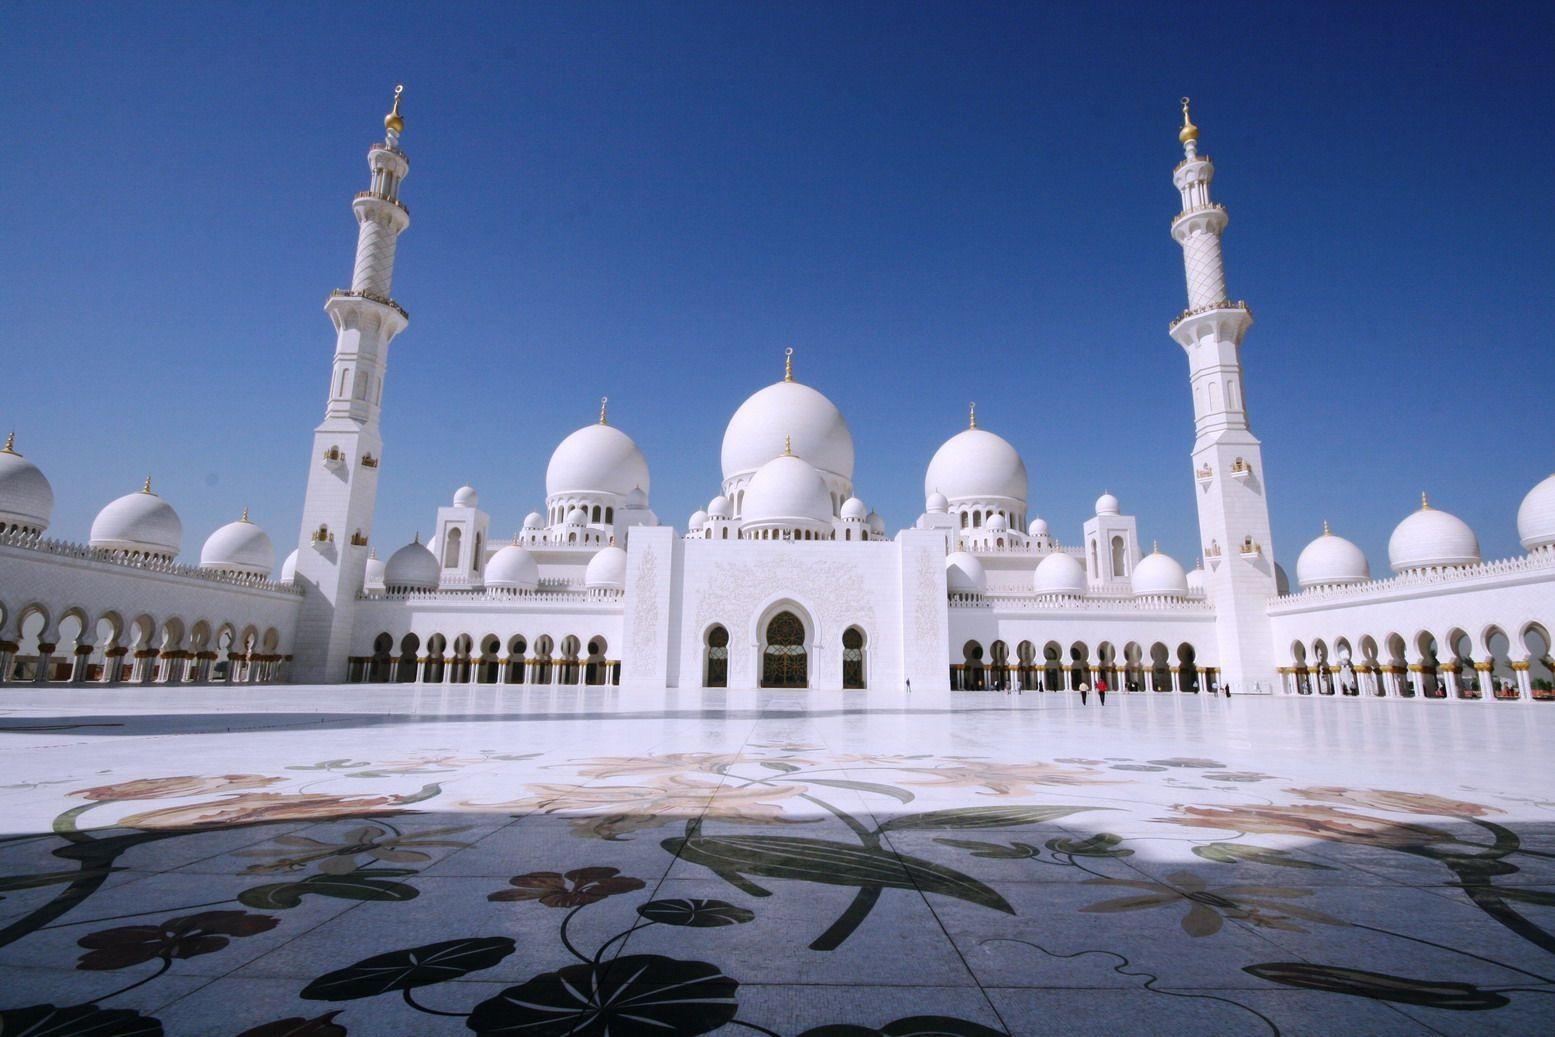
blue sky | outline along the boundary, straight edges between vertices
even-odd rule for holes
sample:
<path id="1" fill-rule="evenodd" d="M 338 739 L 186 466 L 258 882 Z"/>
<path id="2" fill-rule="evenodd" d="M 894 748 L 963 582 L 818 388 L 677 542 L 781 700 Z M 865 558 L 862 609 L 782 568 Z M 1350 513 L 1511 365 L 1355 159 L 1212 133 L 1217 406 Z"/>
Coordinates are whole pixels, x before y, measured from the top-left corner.
<path id="1" fill-rule="evenodd" d="M 1180 253 L 1170 237 L 1179 95 L 1189 93 L 1231 222 L 1225 241 L 1231 291 L 1256 311 L 1243 353 L 1253 427 L 1263 440 L 1277 555 L 1288 566 L 1325 517 L 1386 571 L 1385 539 L 1422 491 L 1475 526 L 1488 557 L 1516 553 L 1516 504 L 1555 464 L 1551 428 L 1555 127 L 1555 9 L 1547 5 L 1134 5 L 565 3 L 513 5 L 7 5 L 0 63 L 8 72 L 0 241 L 0 322 L 5 370 L 0 419 L 56 487 L 55 535 L 84 540 L 94 511 L 150 474 L 185 520 L 185 556 L 247 504 L 285 552 L 293 542 L 334 340 L 322 301 L 350 278 L 355 229 L 349 207 L 395 82 L 405 82 L 411 228 L 402 239 L 394 292 L 413 319 L 391 351 L 375 544 L 383 558 L 468 480 L 504 536 L 544 500 L 543 470 L 555 442 L 596 415 L 600 395 L 649 457 L 655 510 L 677 526 L 718 490 L 721 429 L 744 396 L 781 376 L 783 347 L 796 347 L 796 372 L 842 407 L 857 441 L 856 490 L 897 529 L 921 511 L 923 471 L 938 444 L 964 426 L 967 401 L 1026 457 L 1032 507 L 1071 542 L 1103 489 L 1117 493 L 1150 539 L 1189 565 L 1198 552 L 1186 362 L 1165 327 L 1185 303 Z"/>

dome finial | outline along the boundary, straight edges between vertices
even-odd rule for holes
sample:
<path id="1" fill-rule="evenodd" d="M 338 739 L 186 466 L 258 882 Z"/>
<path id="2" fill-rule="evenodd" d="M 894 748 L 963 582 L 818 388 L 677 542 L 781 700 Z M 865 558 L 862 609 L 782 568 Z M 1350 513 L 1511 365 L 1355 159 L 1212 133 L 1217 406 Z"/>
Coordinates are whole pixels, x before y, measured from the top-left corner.
<path id="1" fill-rule="evenodd" d="M 1430 510 L 1430 506 L 1427 494 L 1424 490 L 1421 493 L 1421 510 Z"/>
<path id="2" fill-rule="evenodd" d="M 143 487 L 140 492 L 148 494 L 152 493 L 151 488 L 152 477 L 148 474 L 145 479 Z"/>
<path id="3" fill-rule="evenodd" d="M 1153 547 L 1152 554 L 1160 555 L 1158 540 L 1153 540 L 1152 545 Z"/>
<path id="4" fill-rule="evenodd" d="M 1184 96 L 1180 100 L 1183 116 L 1183 124 L 1179 133 L 1179 141 L 1184 144 L 1198 140 L 1198 128 L 1192 123 L 1189 111 L 1190 97 Z"/>
<path id="5" fill-rule="evenodd" d="M 607 414 L 608 396 L 602 396 L 599 419 L 599 425 L 607 425 Z"/>
<path id="6" fill-rule="evenodd" d="M 413 540 L 414 544 L 420 544 L 420 534 L 418 529 L 415 533 Z"/>
<path id="7" fill-rule="evenodd" d="M 1322 524 L 1323 526 L 1323 535 L 1328 536 L 1332 535 L 1329 525 L 1329 522 L 1325 519 Z"/>
<path id="8" fill-rule="evenodd" d="M 792 451 L 791 442 L 791 435 L 785 435 L 785 449 L 784 456 L 794 456 Z"/>
<path id="9" fill-rule="evenodd" d="M 793 347 L 787 347 L 785 351 L 785 373 L 784 382 L 793 382 L 793 373 L 792 358 L 794 351 Z"/>
<path id="10" fill-rule="evenodd" d="M 974 401 L 969 404 L 969 429 L 977 429 L 976 414 L 976 405 Z"/>
<path id="11" fill-rule="evenodd" d="M 245 505 L 240 518 L 240 522 L 247 523 L 251 521 L 249 517 L 249 509 L 247 505 Z"/>
<path id="12" fill-rule="evenodd" d="M 376 547 L 370 548 L 369 559 L 372 560 L 376 560 Z"/>
<path id="13" fill-rule="evenodd" d="M 15 454 L 14 443 L 15 433 L 13 428 L 8 434 L 4 447 L 0 452 L 11 454 Z"/>
<path id="14" fill-rule="evenodd" d="M 401 97 L 404 89 L 403 83 L 395 87 L 392 111 L 384 119 L 385 129 L 397 137 L 404 130 L 404 121 L 400 114 Z"/>

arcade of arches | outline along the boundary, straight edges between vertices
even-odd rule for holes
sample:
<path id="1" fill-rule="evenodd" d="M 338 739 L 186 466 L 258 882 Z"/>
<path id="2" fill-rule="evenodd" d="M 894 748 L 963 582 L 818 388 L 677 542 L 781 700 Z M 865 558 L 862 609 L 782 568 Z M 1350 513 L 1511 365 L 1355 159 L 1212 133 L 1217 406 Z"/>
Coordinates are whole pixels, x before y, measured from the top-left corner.
<path id="1" fill-rule="evenodd" d="M 1555 701 L 1555 667 L 1549 631 L 1540 623 L 1531 622 L 1520 628 L 1491 625 L 1476 638 L 1461 628 L 1452 628 L 1442 638 L 1423 630 L 1408 638 L 1396 631 L 1379 638 L 1367 635 L 1354 640 L 1343 635 L 1332 640 L 1294 641 L 1290 647 L 1290 664 L 1279 668 L 1285 691 L 1298 694 L 1496 701 Z"/>
<path id="2" fill-rule="evenodd" d="M 1198 666 L 1194 647 L 1185 641 L 1172 650 L 1159 641 L 1147 647 L 1129 641 L 1120 652 L 1111 642 L 1102 642 L 1092 651 L 1087 644 L 1078 641 L 1066 647 L 1052 640 L 1039 647 L 1030 640 L 1020 641 L 1012 653 L 1006 641 L 996 640 L 985 649 L 981 642 L 970 639 L 961 647 L 962 662 L 950 666 L 950 689 L 967 691 L 990 690 L 1073 691 L 1084 685 L 1095 688 L 1098 680 L 1105 680 L 1109 689 L 1120 691 L 1194 692 L 1217 689 L 1219 675 L 1215 668 Z"/>
<path id="3" fill-rule="evenodd" d="M 458 634 L 451 640 L 441 632 L 428 636 L 424 649 L 420 636 L 410 632 L 397 640 L 386 631 L 376 637 L 372 656 L 350 658 L 349 681 L 353 683 L 447 683 L 563 685 L 619 685 L 620 661 L 607 658 L 607 641 L 601 636 L 592 636 L 585 642 L 575 635 L 564 636 L 559 642 L 548 634 L 536 637 L 532 644 L 522 635 L 514 635 L 505 643 L 493 633 L 483 636 L 478 643 L 468 634 Z"/>

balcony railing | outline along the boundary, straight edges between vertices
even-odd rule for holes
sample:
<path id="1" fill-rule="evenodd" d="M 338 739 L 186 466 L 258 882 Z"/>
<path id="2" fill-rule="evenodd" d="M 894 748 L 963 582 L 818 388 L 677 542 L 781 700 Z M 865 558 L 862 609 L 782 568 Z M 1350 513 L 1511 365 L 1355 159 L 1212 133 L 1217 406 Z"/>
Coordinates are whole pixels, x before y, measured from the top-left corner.
<path id="1" fill-rule="evenodd" d="M 360 298 L 387 306 L 395 310 L 404 318 L 408 320 L 408 312 L 399 304 L 391 298 L 367 291 L 360 291 L 340 289 L 331 291 L 331 298 Z"/>
<path id="2" fill-rule="evenodd" d="M 394 198 L 382 193 L 366 190 L 355 193 L 354 200 L 368 198 L 392 204 L 409 216 L 409 211 L 407 206 L 396 198 Z"/>
<path id="3" fill-rule="evenodd" d="M 1174 329 L 1183 322 L 1191 318 L 1219 310 L 1240 310 L 1251 316 L 1251 308 L 1243 301 L 1232 302 L 1224 299 L 1205 306 L 1185 310 L 1169 324 L 1169 330 Z"/>

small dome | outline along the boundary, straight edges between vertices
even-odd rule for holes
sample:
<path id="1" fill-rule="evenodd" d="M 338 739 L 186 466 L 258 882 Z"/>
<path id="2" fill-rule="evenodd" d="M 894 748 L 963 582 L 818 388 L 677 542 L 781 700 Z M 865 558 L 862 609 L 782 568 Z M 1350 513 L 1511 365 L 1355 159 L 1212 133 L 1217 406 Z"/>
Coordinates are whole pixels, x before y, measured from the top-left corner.
<path id="1" fill-rule="evenodd" d="M 1048 523 L 1043 519 L 1039 517 L 1031 520 L 1028 526 L 1028 534 L 1032 537 L 1046 537 L 1050 536 Z"/>
<path id="2" fill-rule="evenodd" d="M 1159 596 L 1182 597 L 1188 593 L 1187 576 L 1182 566 L 1169 556 L 1157 551 L 1144 557 L 1135 566 L 1131 581 L 1133 593 L 1137 596 Z"/>
<path id="3" fill-rule="evenodd" d="M 1525 549 L 1531 551 L 1541 547 L 1555 545 L 1555 473 L 1538 483 L 1525 497 L 1518 510 L 1517 525 L 1520 540 Z M 0 499 L 0 510 L 6 505 Z"/>
<path id="4" fill-rule="evenodd" d="M 793 454 L 785 454 L 768 461 L 759 468 L 748 484 L 743 509 L 744 523 L 773 523 L 787 525 L 830 525 L 832 517 L 830 494 L 820 473 L 810 463 Z"/>
<path id="5" fill-rule="evenodd" d="M 536 589 L 539 581 L 538 565 L 532 554 L 522 546 L 509 544 L 496 552 L 487 564 L 484 583 L 487 588 L 498 589 Z"/>
<path id="6" fill-rule="evenodd" d="M 979 560 L 968 552 L 955 552 L 946 557 L 947 591 L 952 594 L 973 594 L 980 595 L 986 592 L 987 582 L 984 568 Z"/>
<path id="7" fill-rule="evenodd" d="M 856 497 L 850 497 L 843 504 L 840 511 L 840 517 L 845 520 L 864 521 L 869 514 L 867 507 L 862 500 Z"/>
<path id="8" fill-rule="evenodd" d="M 378 590 L 383 589 L 386 566 L 385 562 L 372 555 L 365 564 L 364 581 L 364 588 Z"/>
<path id="9" fill-rule="evenodd" d="M 699 510 L 691 514 L 688 523 L 688 531 L 699 531 L 706 525 L 709 520 L 709 516 L 707 512 Z"/>
<path id="10" fill-rule="evenodd" d="M 781 381 L 763 388 L 745 400 L 730 419 L 722 441 L 721 464 L 724 479 L 756 470 L 782 454 L 786 436 L 793 454 L 821 470 L 851 481 L 854 467 L 854 445 L 848 425 L 835 405 L 819 391 L 797 381 Z"/>
<path id="11" fill-rule="evenodd" d="M 927 513 L 936 514 L 943 514 L 949 512 L 949 499 L 941 492 L 936 490 L 927 496 L 925 508 Z"/>
<path id="12" fill-rule="evenodd" d="M 455 492 L 453 499 L 453 506 L 459 508 L 478 508 L 478 494 L 474 487 L 465 484 Z"/>
<path id="13" fill-rule="evenodd" d="M 625 585 L 627 558 L 626 552 L 612 543 L 595 554 L 588 564 L 585 575 L 585 586 L 590 589 L 623 590 Z"/>
<path id="14" fill-rule="evenodd" d="M 1025 502 L 1028 491 L 1028 475 L 1023 461 L 1013 446 L 1000 436 L 982 429 L 970 428 L 959 433 L 941 446 L 930 462 L 925 477 L 925 494 L 942 491 L 949 501 L 1005 498 Z"/>
<path id="15" fill-rule="evenodd" d="M 1200 565 L 1186 573 L 1186 579 L 1189 590 L 1194 593 L 1205 593 L 1207 586 L 1207 574 Z"/>
<path id="16" fill-rule="evenodd" d="M 537 512 L 531 512 L 525 518 L 523 522 L 523 528 L 526 530 L 538 530 L 543 529 L 545 524 L 542 516 Z"/>
<path id="17" fill-rule="evenodd" d="M 886 530 L 884 519 L 877 513 L 871 510 L 866 519 L 866 526 L 873 532 L 879 534 L 884 534 Z"/>
<path id="18" fill-rule="evenodd" d="M 268 577 L 274 566 L 275 549 L 270 538 L 261 527 L 249 520 L 246 508 L 241 519 L 218 528 L 205 541 L 200 554 L 200 568 L 210 570 L 236 572 L 251 575 Z"/>
<path id="19" fill-rule="evenodd" d="M 564 525 L 569 526 L 583 526 L 587 524 L 587 515 L 581 508 L 572 508 L 565 514 L 564 521 Z"/>
<path id="20" fill-rule="evenodd" d="M 1303 549 L 1296 563 L 1297 580 L 1302 588 L 1363 582 L 1370 579 L 1369 565 L 1361 549 L 1346 538 L 1332 534 L 1325 521 L 1323 534 L 1314 539 Z"/>
<path id="21" fill-rule="evenodd" d="M 1394 572 L 1436 567 L 1471 565 L 1480 562 L 1480 552 L 1476 536 L 1468 525 L 1454 515 L 1431 507 L 1422 495 L 1422 507 L 1401 521 L 1390 537 L 1388 547 L 1390 565 Z"/>
<path id="22" fill-rule="evenodd" d="M 1002 513 L 996 513 L 990 517 L 985 525 L 985 529 L 994 532 L 1007 532 L 1009 527 L 1008 521 Z"/>
<path id="23" fill-rule="evenodd" d="M 150 490 L 149 477 L 145 487 L 140 491 L 117 498 L 104 507 L 95 518 L 90 531 L 90 545 L 96 548 L 169 557 L 176 556 L 181 546 L 182 524 L 174 509 Z"/>
<path id="24" fill-rule="evenodd" d="M 1082 596 L 1087 592 L 1088 582 L 1084 566 L 1074 556 L 1061 552 L 1055 552 L 1046 556 L 1037 566 L 1033 575 L 1033 587 L 1036 594 L 1043 595 L 1059 595 Z"/>
<path id="25" fill-rule="evenodd" d="M 727 519 L 732 517 L 732 504 L 726 497 L 720 494 L 711 499 L 706 510 L 705 518 L 714 518 Z"/>
<path id="26" fill-rule="evenodd" d="M 14 438 L 14 434 L 8 437 L 4 448 L 0 450 L 0 529 L 14 525 L 30 531 L 41 532 L 48 527 L 51 517 L 54 498 L 50 483 L 38 468 L 13 450 Z"/>
<path id="27" fill-rule="evenodd" d="M 645 458 L 633 440 L 613 426 L 597 423 L 579 429 L 564 439 L 553 452 L 546 473 L 547 496 L 606 493 L 626 497 L 636 488 L 647 490 L 649 486 L 649 471 Z"/>
<path id="28" fill-rule="evenodd" d="M 440 568 L 436 556 L 417 539 L 394 552 L 385 564 L 384 577 L 385 586 L 390 589 L 433 590 L 437 588 L 440 575 Z"/>
<path id="29" fill-rule="evenodd" d="M 283 561 L 278 578 L 278 583 L 294 583 L 299 556 L 299 549 L 293 549 Z"/>
<path id="30" fill-rule="evenodd" d="M 1111 516 L 1120 514 L 1120 503 L 1117 497 L 1108 492 L 1100 496 L 1095 503 L 1095 514 L 1099 516 Z"/>
<path id="31" fill-rule="evenodd" d="M 649 500 L 648 495 L 641 485 L 637 485 L 627 494 L 624 507 L 629 510 L 646 510 L 649 506 Z"/>

